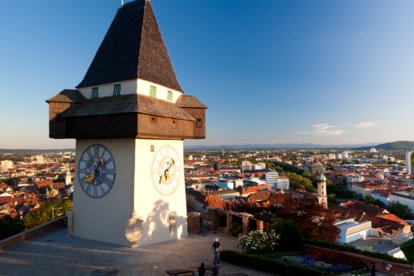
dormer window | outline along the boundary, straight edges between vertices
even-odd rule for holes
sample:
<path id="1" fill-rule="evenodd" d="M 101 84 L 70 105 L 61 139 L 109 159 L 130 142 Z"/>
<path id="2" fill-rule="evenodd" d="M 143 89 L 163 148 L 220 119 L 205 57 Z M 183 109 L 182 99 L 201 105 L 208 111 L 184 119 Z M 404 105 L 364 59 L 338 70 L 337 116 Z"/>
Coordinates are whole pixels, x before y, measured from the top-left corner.
<path id="1" fill-rule="evenodd" d="M 114 87 L 113 92 L 113 96 L 120 96 L 121 94 L 121 84 L 115 84 Z"/>
<path id="2" fill-rule="evenodd" d="M 93 87 L 92 90 L 91 98 L 99 98 L 99 88 L 97 87 Z"/>
<path id="3" fill-rule="evenodd" d="M 157 88 L 154 86 L 150 86 L 150 96 L 156 98 L 156 96 Z"/>
<path id="4" fill-rule="evenodd" d="M 168 101 L 172 101 L 173 99 L 173 95 L 172 91 L 167 91 L 167 99 Z"/>

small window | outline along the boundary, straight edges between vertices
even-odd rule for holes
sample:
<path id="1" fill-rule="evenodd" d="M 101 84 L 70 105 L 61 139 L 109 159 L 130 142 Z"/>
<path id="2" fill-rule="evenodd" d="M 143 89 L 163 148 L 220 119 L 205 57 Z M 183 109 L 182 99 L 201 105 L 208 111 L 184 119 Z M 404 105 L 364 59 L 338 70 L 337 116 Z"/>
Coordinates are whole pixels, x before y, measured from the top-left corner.
<path id="1" fill-rule="evenodd" d="M 156 92 L 157 90 L 155 86 L 150 86 L 150 96 L 156 98 Z"/>
<path id="2" fill-rule="evenodd" d="M 156 117 L 151 117 L 151 123 L 155 124 L 156 122 L 157 124 L 157 120 Z"/>
<path id="3" fill-rule="evenodd" d="M 99 88 L 97 87 L 93 87 L 92 90 L 91 98 L 98 98 L 99 96 Z"/>
<path id="4" fill-rule="evenodd" d="M 173 99 L 173 95 L 172 91 L 167 91 L 167 100 L 172 101 Z"/>
<path id="5" fill-rule="evenodd" d="M 197 119 L 196 123 L 196 127 L 198 128 L 202 128 L 203 125 L 202 120 L 203 119 Z"/>
<path id="6" fill-rule="evenodd" d="M 116 84 L 114 85 L 113 96 L 120 96 L 121 94 L 121 84 Z"/>
<path id="7" fill-rule="evenodd" d="M 175 129 L 177 127 L 176 122 L 176 120 L 172 120 L 172 125 L 173 123 L 172 128 Z"/>

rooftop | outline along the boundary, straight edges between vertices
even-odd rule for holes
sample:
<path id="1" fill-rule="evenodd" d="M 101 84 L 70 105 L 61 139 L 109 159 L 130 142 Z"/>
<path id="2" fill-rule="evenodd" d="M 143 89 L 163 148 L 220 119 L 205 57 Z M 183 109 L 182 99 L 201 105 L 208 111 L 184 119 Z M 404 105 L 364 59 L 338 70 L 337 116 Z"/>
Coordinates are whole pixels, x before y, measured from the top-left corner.
<path id="1" fill-rule="evenodd" d="M 84 78 L 78 87 L 94 86 L 95 85 L 139 78 L 163 85 L 176 90 L 182 91 L 177 79 L 152 8 L 149 0 L 136 0 L 126 4 L 119 9 L 107 33 L 94 58 Z"/>

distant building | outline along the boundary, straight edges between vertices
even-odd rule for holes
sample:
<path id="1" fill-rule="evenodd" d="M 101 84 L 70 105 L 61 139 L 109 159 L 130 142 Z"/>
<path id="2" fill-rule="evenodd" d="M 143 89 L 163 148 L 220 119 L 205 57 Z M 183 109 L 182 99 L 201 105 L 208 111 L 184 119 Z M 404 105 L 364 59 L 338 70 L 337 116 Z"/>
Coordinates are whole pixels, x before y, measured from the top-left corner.
<path id="1" fill-rule="evenodd" d="M 270 171 L 265 173 L 265 177 L 267 185 L 272 188 L 277 188 L 277 185 L 279 176 L 277 172 L 275 171 Z"/>
<path id="2" fill-rule="evenodd" d="M 373 153 L 377 153 L 377 149 L 373 147 L 373 148 L 370 149 L 370 152 Z"/>
<path id="3" fill-rule="evenodd" d="M 414 212 L 414 190 L 410 190 L 412 191 L 400 191 L 391 193 L 390 198 L 390 202 L 397 202 L 404 205 L 408 206 L 410 208 L 411 212 Z"/>
<path id="4" fill-rule="evenodd" d="M 0 162 L 0 171 L 3 172 L 4 172 L 8 170 L 13 168 L 13 162 L 10 160 L 4 160 Z"/>
<path id="5" fill-rule="evenodd" d="M 241 171 L 243 172 L 247 170 L 252 170 L 252 163 L 248 161 L 242 161 L 242 163 L 240 167 Z"/>
<path id="6" fill-rule="evenodd" d="M 348 174 L 350 175 L 346 175 L 345 179 L 347 184 L 352 183 L 356 183 L 364 181 L 364 177 L 358 174 Z"/>
<path id="7" fill-rule="evenodd" d="M 265 170 L 266 168 L 266 164 L 264 163 L 258 163 L 253 165 L 253 170 Z"/>
<path id="8" fill-rule="evenodd" d="M 335 153 L 331 153 L 329 154 L 328 155 L 328 160 L 332 160 L 336 159 L 336 154 Z"/>
<path id="9" fill-rule="evenodd" d="M 44 163 L 44 159 L 43 155 L 34 155 L 36 156 L 31 156 L 31 163 L 34 164 L 44 164 L 45 162 Z"/>
<path id="10" fill-rule="evenodd" d="M 251 162 L 247 161 L 242 161 L 241 167 L 239 168 L 243 171 L 241 172 L 247 171 L 258 170 L 262 170 L 266 169 L 266 165 L 265 163 L 261 163 L 253 164 Z"/>
<path id="11" fill-rule="evenodd" d="M 319 174 L 324 174 L 325 172 L 325 168 L 323 164 L 319 162 L 317 162 L 311 165 L 311 173 L 314 174 L 321 173 Z"/>
<path id="12" fill-rule="evenodd" d="M 411 161 L 412 159 L 413 151 L 409 151 L 407 152 L 406 153 L 405 157 L 406 167 L 406 171 L 407 175 L 412 175 L 412 165 Z"/>
<path id="13" fill-rule="evenodd" d="M 290 187 L 289 178 L 285 176 L 279 176 L 278 180 L 277 187 L 282 190 L 289 190 Z"/>
<path id="14" fill-rule="evenodd" d="M 348 159 L 349 157 L 349 151 L 343 151 L 342 154 L 343 159 Z"/>
<path id="15" fill-rule="evenodd" d="M 340 243 L 345 244 L 343 243 L 348 243 L 361 239 L 366 239 L 367 236 L 370 236 L 370 232 L 372 227 L 371 221 L 367 221 L 359 222 L 356 221 L 352 218 L 348 218 L 350 219 L 339 220 L 335 222 L 335 226 L 337 226 L 340 230 L 340 234 L 337 241 Z"/>

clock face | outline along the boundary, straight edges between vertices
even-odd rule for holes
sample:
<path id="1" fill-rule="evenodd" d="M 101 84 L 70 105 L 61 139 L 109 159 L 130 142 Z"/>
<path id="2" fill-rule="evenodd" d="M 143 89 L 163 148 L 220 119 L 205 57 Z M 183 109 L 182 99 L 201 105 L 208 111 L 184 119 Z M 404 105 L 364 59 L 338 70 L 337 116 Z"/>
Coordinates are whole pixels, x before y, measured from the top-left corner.
<path id="1" fill-rule="evenodd" d="M 152 164 L 152 177 L 153 183 L 157 191 L 162 194 L 167 195 L 172 194 L 176 189 L 178 187 L 181 175 L 181 164 L 179 156 L 176 150 L 171 146 L 167 145 L 160 148 L 155 155 Z"/>
<path id="2" fill-rule="evenodd" d="M 77 169 L 78 178 L 80 185 L 85 193 L 92 198 L 100 198 L 106 195 L 111 189 L 115 181 L 116 171 L 115 160 L 109 150 L 105 146 L 98 144 L 93 144 L 85 149 L 79 159 Z"/>

